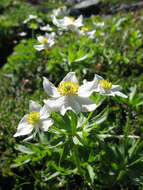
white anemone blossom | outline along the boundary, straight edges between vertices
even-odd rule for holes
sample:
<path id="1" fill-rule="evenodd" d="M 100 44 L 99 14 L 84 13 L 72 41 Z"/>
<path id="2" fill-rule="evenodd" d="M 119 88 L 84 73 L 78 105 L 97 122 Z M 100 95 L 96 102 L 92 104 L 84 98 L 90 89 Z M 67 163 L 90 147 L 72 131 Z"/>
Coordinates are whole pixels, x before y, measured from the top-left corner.
<path id="1" fill-rule="evenodd" d="M 49 24 L 48 24 L 44 26 L 42 26 L 41 25 L 40 30 L 45 31 L 50 31 L 51 32 L 53 30 L 52 27 L 51 28 Z"/>
<path id="2" fill-rule="evenodd" d="M 82 26 L 83 25 L 82 21 L 83 23 L 83 16 L 81 15 L 76 19 L 75 19 L 72 17 L 70 17 L 66 16 L 61 19 L 58 19 L 54 16 L 53 15 L 52 20 L 53 24 L 60 28 L 62 30 L 66 30 L 71 29 L 75 30 L 74 29 Z"/>
<path id="3" fill-rule="evenodd" d="M 31 134 L 32 132 L 32 135 L 25 139 L 23 140 L 25 141 L 29 140 L 35 137 L 39 130 L 40 129 L 44 131 L 48 131 L 49 127 L 53 124 L 53 120 L 50 118 L 49 117 L 51 113 L 51 110 L 45 104 L 42 108 L 41 105 L 31 100 L 29 106 L 29 114 L 24 115 L 24 116 L 21 120 L 18 125 L 17 131 L 14 135 L 14 137 L 16 137 Z"/>
<path id="4" fill-rule="evenodd" d="M 74 30 L 76 31 L 78 35 L 83 35 L 83 36 L 87 35 L 89 39 L 94 39 L 94 37 L 96 30 L 94 30 L 88 31 L 90 30 L 86 27 L 82 27 L 81 29 Z"/>
<path id="5" fill-rule="evenodd" d="M 94 92 L 98 92 L 102 95 L 107 96 L 120 96 L 124 98 L 127 98 L 127 96 L 121 92 L 120 93 L 121 88 L 120 85 L 114 85 L 110 82 L 106 80 L 100 76 L 96 74 L 95 75 L 94 79 L 98 85 L 96 87 L 95 85 Z M 85 80 L 84 84 L 88 83 L 86 81 Z"/>
<path id="6" fill-rule="evenodd" d="M 56 35 L 55 32 L 53 32 L 50 34 L 46 33 L 45 36 L 38 36 L 37 39 L 40 43 L 39 45 L 34 45 L 34 48 L 38 50 L 39 51 L 43 50 L 44 49 L 48 49 L 52 46 L 53 46 L 55 42 L 54 39 Z"/>
<path id="7" fill-rule="evenodd" d="M 31 21 L 31 20 L 35 20 L 40 23 L 44 22 L 39 18 L 38 19 L 37 15 L 34 15 L 30 14 L 27 19 L 26 19 L 22 22 L 25 24 Z"/>
<path id="8" fill-rule="evenodd" d="M 71 110 L 76 113 L 80 113 L 80 111 L 87 112 L 89 112 L 95 110 L 97 107 L 97 105 L 89 98 L 93 91 L 94 86 L 97 85 L 95 80 L 89 82 L 85 85 L 83 85 L 79 86 L 78 83 L 75 73 L 76 72 L 69 72 L 60 83 L 57 89 L 48 79 L 44 77 L 43 83 L 43 87 L 46 92 L 51 98 L 44 100 L 44 103 L 49 105 L 53 110 L 58 112 L 59 110 L 62 115 L 64 115 L 65 114 L 67 110 Z"/>
<path id="9" fill-rule="evenodd" d="M 62 6 L 56 9 L 53 9 L 51 18 L 53 16 L 57 17 L 58 16 L 62 16 L 62 17 L 68 14 L 69 12 L 66 6 Z"/>
<path id="10" fill-rule="evenodd" d="M 31 20 L 36 20 L 37 18 L 37 16 L 35 15 L 30 14 L 27 19 L 26 19 L 22 22 L 25 24 Z"/>

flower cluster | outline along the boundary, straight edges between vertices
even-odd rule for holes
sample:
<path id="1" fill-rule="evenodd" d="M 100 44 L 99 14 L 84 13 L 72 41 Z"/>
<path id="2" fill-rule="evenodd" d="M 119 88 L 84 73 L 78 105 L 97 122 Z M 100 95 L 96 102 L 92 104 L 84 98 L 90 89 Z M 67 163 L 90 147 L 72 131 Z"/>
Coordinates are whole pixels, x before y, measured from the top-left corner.
<path id="1" fill-rule="evenodd" d="M 80 86 L 77 79 L 75 72 L 69 72 L 63 79 L 59 84 L 57 88 L 45 77 L 43 77 L 43 87 L 49 98 L 44 100 L 43 99 L 44 105 L 43 107 L 37 103 L 33 101 L 30 101 L 29 108 L 29 114 L 26 114 L 21 120 L 18 126 L 17 131 L 14 137 L 26 135 L 31 134 L 28 138 L 24 139 L 25 141 L 34 138 L 39 131 L 39 130 L 48 131 L 49 127 L 54 124 L 54 123 L 53 119 L 49 118 L 51 114 L 51 111 L 60 112 L 61 115 L 65 115 L 65 113 L 69 110 L 71 110 L 77 114 L 81 112 L 89 112 L 94 111 L 97 107 L 96 103 L 90 99 L 90 97 L 93 92 L 97 92 L 101 94 L 101 95 L 110 96 L 120 96 L 126 98 L 128 97 L 124 94 L 120 92 L 120 86 L 118 85 L 114 85 L 110 82 L 105 80 L 100 76 L 95 74 L 95 76 L 93 80 L 92 81 L 88 81 L 84 80 L 82 85 Z"/>
<path id="2" fill-rule="evenodd" d="M 43 77 L 43 87 L 49 98 L 43 100 L 44 105 L 43 107 L 34 101 L 30 101 L 29 106 L 29 114 L 26 114 L 21 120 L 18 126 L 17 131 L 14 137 L 32 134 L 24 140 L 29 140 L 35 137 L 40 130 L 44 131 L 48 131 L 49 127 L 54 124 L 54 120 L 50 118 L 52 111 L 57 112 L 64 116 L 69 109 L 76 114 L 83 112 L 90 112 L 94 111 L 97 107 L 96 103 L 90 98 L 93 92 L 99 93 L 104 96 L 120 96 L 127 99 L 127 96 L 119 91 L 122 89 L 119 85 L 114 85 L 110 82 L 104 79 L 100 76 L 96 74 L 93 80 L 91 81 L 84 80 L 82 85 L 79 85 L 75 72 L 69 72 L 62 80 L 56 88 L 46 77 Z M 61 7 L 53 10 L 51 17 L 53 24 L 58 27 L 58 31 L 62 32 L 69 30 L 74 32 L 79 35 L 87 35 L 89 39 L 94 39 L 95 30 L 90 30 L 86 27 L 84 27 L 83 22 L 83 16 L 81 15 L 76 19 L 65 15 L 69 12 L 66 7 Z M 40 44 L 34 46 L 34 48 L 40 51 L 44 49 L 47 52 L 49 52 L 49 48 L 51 48 L 55 43 L 56 34 L 49 24 L 45 26 L 40 27 L 41 30 L 50 32 L 52 33 L 47 33 L 43 36 L 38 36 L 37 39 Z M 36 15 L 31 15 L 23 22 L 25 23 L 38 19 Z M 81 60 L 80 61 L 88 57 L 88 54 L 77 60 Z"/>
<path id="3" fill-rule="evenodd" d="M 74 17 L 70 17 L 66 16 L 61 19 L 57 19 L 54 15 L 52 18 L 52 21 L 54 25 L 55 25 L 61 30 L 67 30 L 72 29 L 70 30 L 75 30 L 75 29 L 80 27 L 83 26 L 83 17 L 82 15 L 80 16 L 76 19 Z"/>
<path id="4" fill-rule="evenodd" d="M 55 38 L 59 35 L 63 34 L 64 31 L 73 31 L 78 35 L 86 36 L 90 39 L 94 39 L 95 34 L 96 30 L 91 30 L 84 26 L 83 23 L 83 17 L 81 14 L 76 20 L 74 17 L 66 16 L 69 12 L 66 6 L 62 7 L 57 8 L 59 9 L 54 9 L 50 17 L 53 24 L 53 25 L 57 27 L 57 36 L 54 30 L 55 29 L 48 24 L 40 26 L 40 30 L 42 31 L 46 31 L 45 35 L 43 36 L 38 36 L 37 39 L 40 44 L 38 45 L 36 45 L 33 47 L 39 51 L 43 50 L 43 49 L 47 51 L 47 49 L 49 50 L 55 43 Z M 37 16 L 31 15 L 29 15 L 28 19 L 27 19 L 23 22 L 26 23 L 30 21 L 31 20 L 37 19 Z"/>

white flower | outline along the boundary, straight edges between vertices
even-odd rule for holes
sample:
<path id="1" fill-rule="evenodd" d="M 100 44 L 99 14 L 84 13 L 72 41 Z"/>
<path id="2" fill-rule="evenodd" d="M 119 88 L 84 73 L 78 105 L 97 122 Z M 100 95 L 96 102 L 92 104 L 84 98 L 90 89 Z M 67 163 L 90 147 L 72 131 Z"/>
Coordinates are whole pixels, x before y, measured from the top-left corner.
<path id="1" fill-rule="evenodd" d="M 52 109 L 56 111 L 60 111 L 60 112 L 63 116 L 67 110 L 71 110 L 78 114 L 81 111 L 88 112 L 95 110 L 97 106 L 93 101 L 89 98 L 93 91 L 94 86 L 97 85 L 95 80 L 93 81 L 87 82 L 85 86 L 84 84 L 80 86 L 79 87 L 78 82 L 75 73 L 76 72 L 69 72 L 65 77 L 60 83 L 57 89 L 48 79 L 44 77 L 43 84 L 44 89 L 46 92 L 51 98 L 47 99 L 49 100 L 44 100 L 44 103 L 49 105 Z"/>
<path id="2" fill-rule="evenodd" d="M 42 49 L 47 49 L 54 45 L 55 41 L 54 43 L 55 33 L 56 32 L 52 32 L 51 34 L 46 33 L 45 36 L 38 36 L 37 39 L 40 43 L 40 45 L 36 45 L 33 47 L 39 51 L 44 50 Z"/>
<path id="3" fill-rule="evenodd" d="M 93 24 L 98 27 L 102 27 L 106 24 L 103 22 L 97 22 L 93 21 Z"/>
<path id="4" fill-rule="evenodd" d="M 67 15 L 69 11 L 68 11 L 66 6 L 63 6 L 56 9 L 53 9 L 52 16 L 58 17 L 56 16 L 62 16 L 62 17 L 66 15 L 66 13 Z"/>
<path id="5" fill-rule="evenodd" d="M 93 39 L 95 38 L 94 35 L 96 31 L 97 30 L 93 30 L 88 32 L 87 33 L 88 38 Z"/>
<path id="6" fill-rule="evenodd" d="M 76 20 L 72 17 L 69 17 L 65 16 L 65 17 L 61 19 L 57 19 L 54 15 L 52 18 L 53 24 L 54 24 L 58 27 L 63 30 L 74 29 L 82 26 L 83 25 L 82 20 L 83 20 L 83 16 L 81 14 L 80 17 L 79 16 Z"/>
<path id="7" fill-rule="evenodd" d="M 77 34 L 82 35 L 86 35 L 89 37 L 87 38 L 94 39 L 94 35 L 96 31 L 97 30 L 88 31 L 88 28 L 84 27 L 83 27 L 80 29 L 74 30 L 78 33 Z"/>
<path id="8" fill-rule="evenodd" d="M 95 73 L 94 81 L 95 80 L 97 84 L 98 82 L 98 85 L 94 87 L 94 91 L 97 92 L 98 92 L 102 95 L 107 96 L 120 96 L 124 98 L 126 98 L 128 97 L 124 94 L 120 92 L 121 88 L 120 85 L 114 85 L 110 82 L 106 80 L 105 80 L 100 76 L 96 74 Z M 86 81 L 85 84 L 87 83 Z"/>
<path id="9" fill-rule="evenodd" d="M 27 33 L 25 32 L 20 32 L 22 33 L 17 34 L 22 37 L 27 35 Z"/>
<path id="10" fill-rule="evenodd" d="M 26 19 L 22 22 L 25 24 L 29 22 L 29 21 L 35 19 L 33 20 L 37 19 L 37 16 L 36 15 L 32 15 L 30 14 L 27 19 Z"/>
<path id="11" fill-rule="evenodd" d="M 48 23 L 47 25 L 43 26 L 40 27 L 40 30 L 45 31 L 52 31 L 52 29 Z"/>
<path id="12" fill-rule="evenodd" d="M 53 120 L 49 118 L 50 114 L 51 114 L 51 110 L 46 105 L 42 107 L 41 106 L 41 105 L 33 101 L 30 101 L 29 108 L 29 112 L 31 113 L 24 115 L 24 116 L 21 120 L 18 125 L 17 131 L 14 136 L 15 137 L 31 134 L 32 130 L 33 131 L 32 135 L 25 139 L 23 140 L 25 141 L 29 140 L 35 137 L 39 130 L 40 129 L 44 131 L 48 131 L 49 127 L 53 124 Z"/>

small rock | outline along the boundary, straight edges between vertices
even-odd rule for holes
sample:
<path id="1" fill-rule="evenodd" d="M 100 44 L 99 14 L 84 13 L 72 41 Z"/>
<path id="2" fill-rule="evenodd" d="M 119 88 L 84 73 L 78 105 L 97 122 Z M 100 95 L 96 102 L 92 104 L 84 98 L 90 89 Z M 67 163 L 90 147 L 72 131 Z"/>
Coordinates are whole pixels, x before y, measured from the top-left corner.
<path id="1" fill-rule="evenodd" d="M 85 0 L 85 1 L 78 3 L 74 6 L 74 9 L 83 9 L 91 6 L 96 5 L 99 3 L 99 0 Z"/>

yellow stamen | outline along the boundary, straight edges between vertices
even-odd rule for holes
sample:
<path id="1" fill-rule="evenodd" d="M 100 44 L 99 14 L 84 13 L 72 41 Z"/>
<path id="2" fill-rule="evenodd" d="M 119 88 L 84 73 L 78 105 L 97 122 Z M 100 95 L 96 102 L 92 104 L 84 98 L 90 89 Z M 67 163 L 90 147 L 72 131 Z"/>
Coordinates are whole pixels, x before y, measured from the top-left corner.
<path id="1" fill-rule="evenodd" d="M 35 125 L 39 122 L 40 118 L 40 114 L 39 111 L 33 111 L 29 113 L 26 119 L 26 121 L 30 124 Z"/>
<path id="2" fill-rule="evenodd" d="M 77 95 L 78 93 L 78 91 L 79 87 L 77 83 L 70 81 L 64 81 L 59 85 L 58 89 L 57 89 L 60 94 L 60 95 L 65 96 Z"/>
<path id="3" fill-rule="evenodd" d="M 61 6 L 57 9 L 61 10 L 65 7 L 63 6 Z"/>
<path id="4" fill-rule="evenodd" d="M 69 17 L 72 22 L 76 21 L 75 20 L 75 18 L 73 17 Z"/>
<path id="5" fill-rule="evenodd" d="M 88 30 L 88 28 L 87 27 L 83 27 L 80 29 L 84 32 L 87 32 Z"/>
<path id="6" fill-rule="evenodd" d="M 112 88 L 112 83 L 106 80 L 101 80 L 100 79 L 99 84 L 101 84 L 104 89 L 107 90 Z"/>
<path id="7" fill-rule="evenodd" d="M 47 44 L 48 42 L 48 40 L 45 36 L 42 41 L 39 43 L 43 44 Z"/>
<path id="8" fill-rule="evenodd" d="M 73 17 L 65 17 L 64 19 L 63 17 L 63 22 L 66 22 L 69 18 L 73 23 L 75 20 L 75 18 Z"/>

